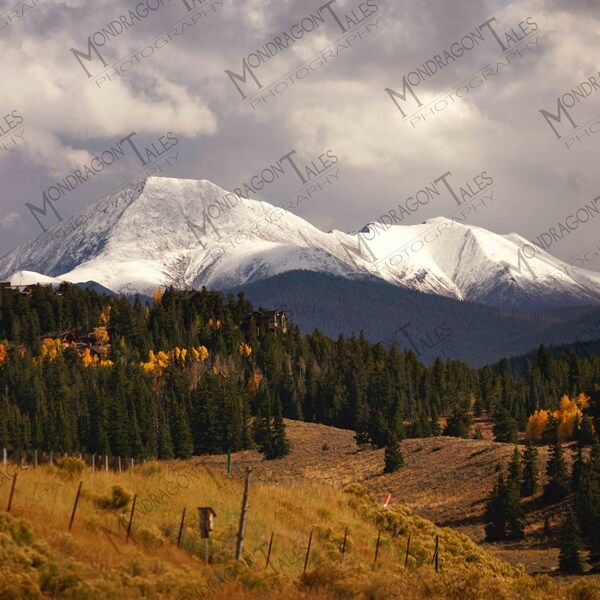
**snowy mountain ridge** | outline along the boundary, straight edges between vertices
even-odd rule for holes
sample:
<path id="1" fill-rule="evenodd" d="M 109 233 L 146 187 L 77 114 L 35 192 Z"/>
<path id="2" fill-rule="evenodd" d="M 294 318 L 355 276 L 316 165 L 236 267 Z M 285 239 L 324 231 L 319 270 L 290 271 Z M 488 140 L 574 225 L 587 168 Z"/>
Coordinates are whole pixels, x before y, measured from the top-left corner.
<path id="1" fill-rule="evenodd" d="M 102 199 L 0 258 L 0 277 L 9 278 L 15 284 L 94 281 L 114 291 L 150 293 L 155 287 L 171 284 L 179 288 L 206 287 L 227 289 L 290 271 L 306 270 L 357 279 L 375 278 L 418 291 L 498 306 L 545 307 L 600 303 L 600 274 L 579 269 L 576 274 L 562 261 L 539 249 L 532 258 L 525 257 L 522 248 L 530 243 L 518 234 L 499 235 L 483 228 L 440 217 L 410 226 L 369 223 L 356 232 L 322 231 L 285 208 L 231 194 L 208 181 L 184 180 L 153 177 L 110 203 Z"/>

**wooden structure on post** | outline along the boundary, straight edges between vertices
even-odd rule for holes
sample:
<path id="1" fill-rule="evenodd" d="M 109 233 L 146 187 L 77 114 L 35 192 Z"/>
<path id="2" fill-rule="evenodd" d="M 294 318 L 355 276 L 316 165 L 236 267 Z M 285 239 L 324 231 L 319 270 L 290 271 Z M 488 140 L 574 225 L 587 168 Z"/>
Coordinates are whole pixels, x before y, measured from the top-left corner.
<path id="1" fill-rule="evenodd" d="M 199 513 L 199 519 L 201 538 L 205 540 L 205 565 L 208 566 L 209 562 L 209 537 L 210 533 L 214 528 L 214 519 L 217 515 L 211 507 L 198 507 Z"/>
<path id="2" fill-rule="evenodd" d="M 248 506 L 249 484 L 251 471 L 253 470 L 249 466 L 246 470 L 246 474 L 244 492 L 237 539 L 235 559 L 237 561 L 241 560 L 246 517 Z"/>

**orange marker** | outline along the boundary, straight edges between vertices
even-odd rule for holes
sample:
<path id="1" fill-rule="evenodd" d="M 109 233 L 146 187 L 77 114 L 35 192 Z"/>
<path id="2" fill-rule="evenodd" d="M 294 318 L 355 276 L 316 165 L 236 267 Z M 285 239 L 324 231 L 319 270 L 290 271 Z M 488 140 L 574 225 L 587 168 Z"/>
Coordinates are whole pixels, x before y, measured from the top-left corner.
<path id="1" fill-rule="evenodd" d="M 385 509 L 388 505 L 391 498 L 392 493 L 388 493 L 388 494 L 383 506 L 384 506 Z"/>

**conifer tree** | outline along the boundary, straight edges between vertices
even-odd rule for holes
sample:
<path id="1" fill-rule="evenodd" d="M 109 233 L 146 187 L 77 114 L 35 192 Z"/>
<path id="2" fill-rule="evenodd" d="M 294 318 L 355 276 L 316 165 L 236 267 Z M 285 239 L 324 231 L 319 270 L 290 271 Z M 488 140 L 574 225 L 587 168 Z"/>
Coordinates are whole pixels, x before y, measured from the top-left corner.
<path id="1" fill-rule="evenodd" d="M 551 503 L 560 501 L 569 493 L 570 487 L 570 483 L 561 443 L 559 438 L 557 424 L 552 424 L 550 431 L 551 443 L 549 448 L 550 454 L 546 468 L 547 478 L 547 482 L 544 488 L 544 501 Z"/>
<path id="2" fill-rule="evenodd" d="M 384 458 L 385 462 L 384 469 L 384 473 L 391 473 L 396 471 L 402 467 L 404 463 L 404 460 L 397 437 L 393 431 L 389 436 L 388 443 L 385 450 L 385 454 Z"/>
<path id="3" fill-rule="evenodd" d="M 191 457 L 194 452 L 192 434 L 188 418 L 182 406 L 176 404 L 173 411 L 172 436 L 175 458 L 187 459 Z"/>
<path id="4" fill-rule="evenodd" d="M 284 420 L 283 420 L 281 403 L 278 397 L 276 397 L 273 403 L 274 418 L 271 430 L 271 438 L 268 450 L 264 453 L 267 459 L 276 459 L 281 458 L 289 454 L 290 448 L 286 433 Z"/>
<path id="5" fill-rule="evenodd" d="M 575 427 L 574 436 L 578 443 L 583 446 L 588 445 L 592 445 L 594 441 L 594 428 L 592 418 L 588 415 L 584 415 L 580 421 L 580 425 Z"/>
<path id="6" fill-rule="evenodd" d="M 507 490 L 504 475 L 501 471 L 496 482 L 486 505 L 485 516 L 485 532 L 487 541 L 499 541 L 506 539 L 506 527 L 507 515 L 506 504 Z"/>
<path id="7" fill-rule="evenodd" d="M 451 415 L 443 432 L 443 435 L 465 438 L 468 438 L 472 420 L 464 401 L 456 400 L 453 405 Z"/>
<path id="8" fill-rule="evenodd" d="M 582 570 L 582 565 L 579 548 L 579 530 L 576 518 L 572 510 L 569 510 L 562 524 L 560 532 L 560 541 L 559 570 L 563 573 L 580 573 Z"/>
<path id="9" fill-rule="evenodd" d="M 494 422 L 493 433 L 497 442 L 514 443 L 518 441 L 518 426 L 517 422 L 510 414 L 506 408 L 502 407 L 498 407 L 495 412 L 493 418 Z"/>
<path id="10" fill-rule="evenodd" d="M 521 488 L 521 497 L 527 497 L 531 496 L 537 492 L 539 486 L 538 463 L 538 453 L 537 448 L 534 447 L 528 439 L 523 452 L 523 482 Z"/>
<path id="11" fill-rule="evenodd" d="M 587 472 L 586 498 L 587 504 L 586 517 L 586 524 L 589 531 L 589 546 L 590 550 L 588 560 L 592 567 L 596 571 L 600 571 L 600 447 L 599 438 L 596 436 L 585 471 Z"/>
<path id="12" fill-rule="evenodd" d="M 256 396 L 257 408 L 257 413 L 253 425 L 253 438 L 259 449 L 266 457 L 273 453 L 272 445 L 273 434 L 272 430 L 271 407 L 271 397 L 269 389 L 264 379 L 260 386 Z"/>
<path id="13" fill-rule="evenodd" d="M 442 431 L 439 423 L 439 419 L 437 410 L 434 404 L 431 410 L 431 436 L 440 436 Z"/>
<path id="14" fill-rule="evenodd" d="M 507 484 L 506 493 L 506 535 L 507 539 L 516 540 L 524 539 L 524 513 L 521 502 L 520 487 L 520 480 L 517 475 L 514 480 L 510 474 Z"/>
<path id="15" fill-rule="evenodd" d="M 515 446 L 513 452 L 511 459 L 508 466 L 508 481 L 512 484 L 516 485 L 519 492 L 523 484 L 523 467 L 520 453 L 517 446 Z"/>
<path id="16" fill-rule="evenodd" d="M 576 456 L 572 463 L 571 476 L 571 491 L 577 491 L 581 484 L 585 464 L 583 458 L 581 445 L 576 449 Z"/>

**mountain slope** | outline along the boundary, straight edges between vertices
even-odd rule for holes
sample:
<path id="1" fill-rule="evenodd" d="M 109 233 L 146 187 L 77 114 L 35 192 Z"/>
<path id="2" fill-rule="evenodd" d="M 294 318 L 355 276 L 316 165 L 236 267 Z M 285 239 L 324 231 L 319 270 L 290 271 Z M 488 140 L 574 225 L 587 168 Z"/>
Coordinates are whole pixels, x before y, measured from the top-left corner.
<path id="1" fill-rule="evenodd" d="M 382 280 L 401 287 L 447 297 L 505 307 L 538 308 L 592 304 L 600 304 L 600 274 L 581 270 L 571 275 L 561 261 L 540 250 L 524 265 L 521 250 L 527 241 L 516 234 L 502 235 L 440 217 L 412 226 L 385 226 L 374 222 L 351 234 L 339 231 L 323 232 L 287 210 L 256 200 L 240 198 L 207 181 L 182 180 L 152 177 L 114 201 L 103 199 L 0 259 L 0 277 L 13 277 L 23 283 L 35 282 L 39 274 L 73 282 L 94 281 L 115 291 L 150 293 L 156 286 L 172 284 L 178 287 L 213 287 L 223 289 L 246 284 L 294 270 L 307 270 L 357 280 Z"/>
<path id="2" fill-rule="evenodd" d="M 429 363 L 437 356 L 463 360 L 476 368 L 503 358 L 537 350 L 540 344 L 554 345 L 572 342 L 597 327 L 600 322 L 600 307 L 580 307 L 551 309 L 534 313 L 509 309 L 504 309 L 427 294 L 401 288 L 382 281 L 353 281 L 325 274 L 295 271 L 230 290 L 235 293 L 242 290 L 255 307 L 283 308 L 292 321 L 305 333 L 317 329 L 335 339 L 341 333 L 348 335 L 362 331 L 371 342 L 396 343 L 400 349 L 412 348 L 422 362 Z"/>

